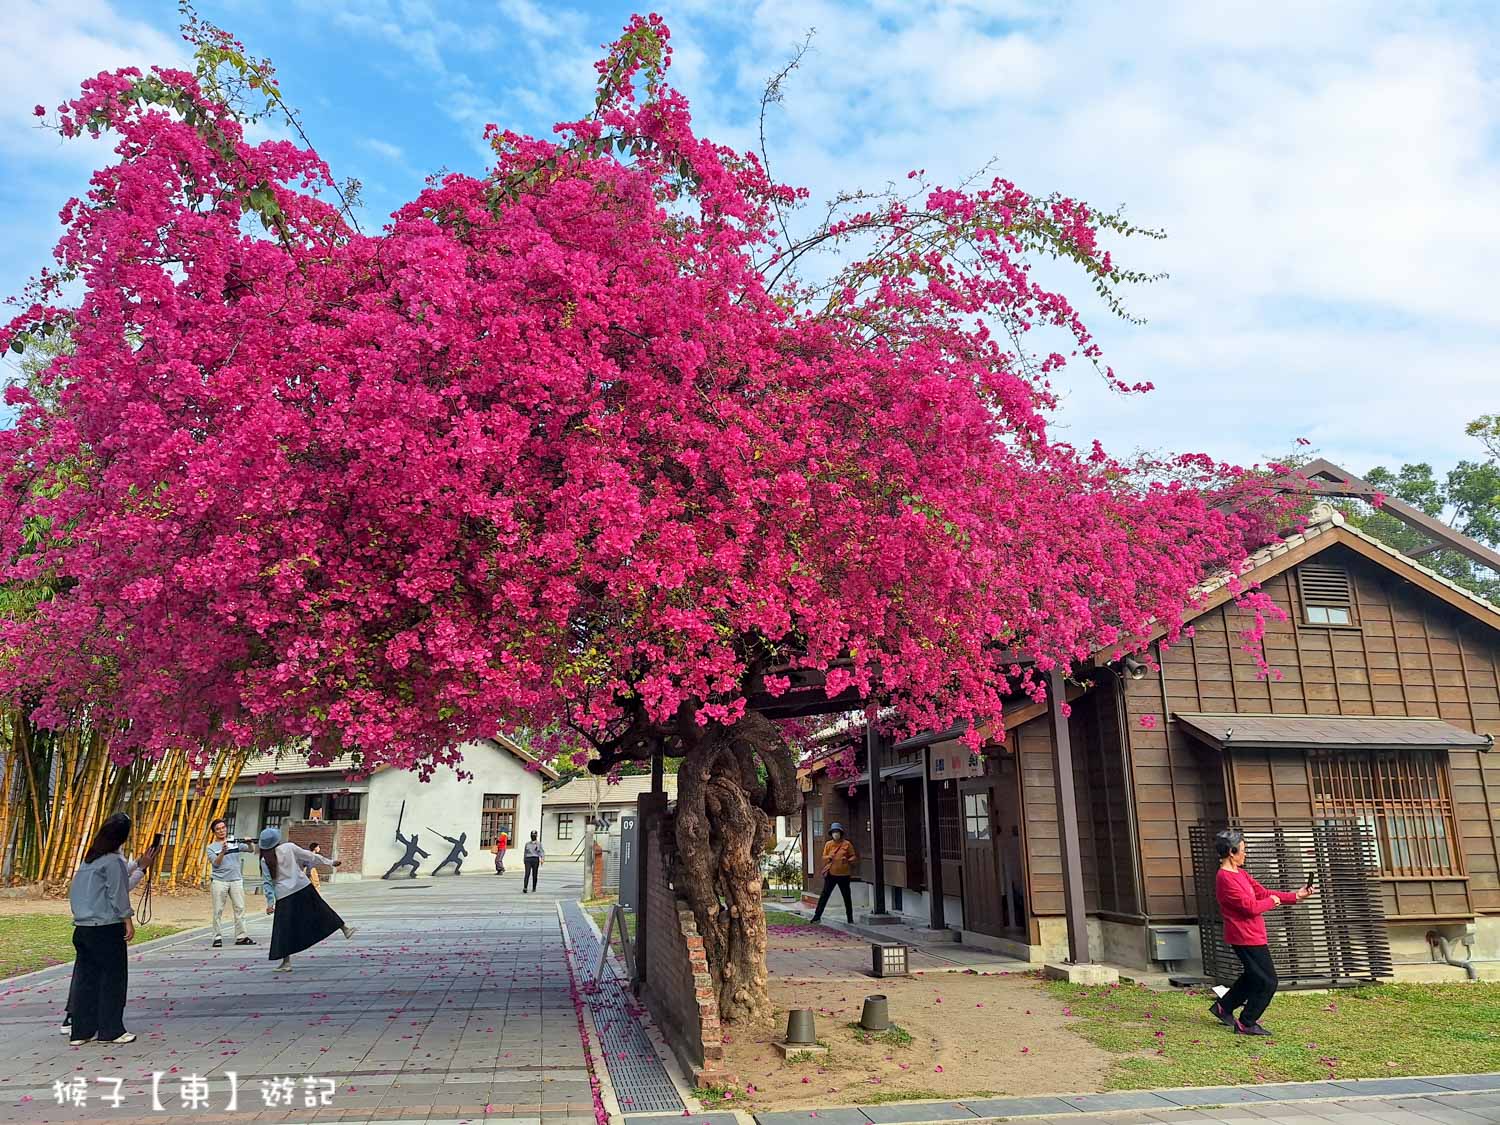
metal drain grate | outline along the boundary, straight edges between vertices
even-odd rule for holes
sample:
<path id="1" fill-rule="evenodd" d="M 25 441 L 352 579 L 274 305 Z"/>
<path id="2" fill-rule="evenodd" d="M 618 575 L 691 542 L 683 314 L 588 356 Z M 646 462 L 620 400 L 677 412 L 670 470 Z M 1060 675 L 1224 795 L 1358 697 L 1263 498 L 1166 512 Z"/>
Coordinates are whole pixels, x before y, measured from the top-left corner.
<path id="1" fill-rule="evenodd" d="M 637 1005 L 628 982 L 620 979 L 607 969 L 602 979 L 593 982 L 592 975 L 599 963 L 602 945 L 576 901 L 563 903 L 575 974 L 599 1035 L 601 1052 L 624 1114 L 653 1113 L 680 1113 L 686 1108 L 635 1013 Z"/>

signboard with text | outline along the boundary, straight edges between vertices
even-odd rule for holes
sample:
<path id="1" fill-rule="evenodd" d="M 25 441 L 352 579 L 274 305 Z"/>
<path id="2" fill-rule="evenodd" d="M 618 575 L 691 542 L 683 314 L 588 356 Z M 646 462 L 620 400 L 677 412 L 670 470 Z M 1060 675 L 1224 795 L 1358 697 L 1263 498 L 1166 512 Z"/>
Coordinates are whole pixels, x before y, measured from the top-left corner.
<path id="1" fill-rule="evenodd" d="M 983 754 L 957 741 L 938 744 L 931 747 L 931 777 L 933 781 L 962 779 L 983 776 L 985 769 Z"/>

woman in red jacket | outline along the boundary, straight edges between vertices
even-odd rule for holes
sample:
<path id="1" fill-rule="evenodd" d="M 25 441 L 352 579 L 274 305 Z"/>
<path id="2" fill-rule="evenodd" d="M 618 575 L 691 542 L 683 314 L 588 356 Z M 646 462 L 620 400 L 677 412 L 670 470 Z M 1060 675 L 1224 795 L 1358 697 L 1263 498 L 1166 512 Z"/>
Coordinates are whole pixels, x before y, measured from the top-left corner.
<path id="1" fill-rule="evenodd" d="M 1227 829 L 1216 834 L 1216 848 L 1222 863 L 1216 877 L 1216 896 L 1224 922 L 1225 940 L 1237 954 L 1245 970 L 1232 987 L 1209 1007 L 1212 1015 L 1239 1034 L 1266 1036 L 1273 1034 L 1258 1022 L 1274 996 L 1279 983 L 1269 952 L 1263 913 L 1278 906 L 1301 901 L 1315 893 L 1311 884 L 1296 891 L 1269 891 L 1244 870 L 1246 851 L 1243 833 L 1236 829 Z M 1237 1019 L 1234 1010 L 1242 1008 Z"/>

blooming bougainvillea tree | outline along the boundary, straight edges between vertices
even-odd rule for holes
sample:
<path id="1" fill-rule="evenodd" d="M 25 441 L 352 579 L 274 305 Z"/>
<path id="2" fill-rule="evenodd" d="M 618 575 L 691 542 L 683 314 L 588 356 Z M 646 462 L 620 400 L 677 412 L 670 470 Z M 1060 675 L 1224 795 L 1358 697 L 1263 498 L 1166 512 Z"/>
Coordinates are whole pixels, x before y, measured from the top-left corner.
<path id="1" fill-rule="evenodd" d="M 120 755 L 309 742 L 315 755 L 423 771 L 454 761 L 456 744 L 515 722 L 563 729 L 588 742 L 601 768 L 661 751 L 682 757 L 674 831 L 677 882 L 696 911 L 726 1018 L 766 1008 L 759 862 L 773 817 L 795 806 L 794 760 L 781 731 L 746 702 L 786 691 L 792 672 L 821 674 L 829 697 L 852 693 L 894 709 L 903 728 L 998 723 L 1003 701 L 1044 672 L 1182 620 L 1188 591 L 1209 569 L 1235 564 L 1268 528 L 1252 486 L 1205 459 L 1181 459 L 1168 482 L 1051 435 L 1054 383 L 1070 358 L 1101 363 L 1072 303 L 1031 276 L 1033 258 L 1061 256 L 1109 301 L 1124 274 L 1099 242 L 1132 229 L 1071 199 L 1033 197 L 1007 182 L 840 200 L 813 230 L 792 232 L 801 193 L 771 183 L 760 160 L 695 135 L 685 100 L 666 83 L 669 32 L 655 17 L 634 19 L 601 63 L 593 111 L 544 140 L 492 128 L 493 171 L 436 178 L 377 234 L 359 231 L 316 152 L 282 139 L 253 143 L 214 74 L 227 63 L 275 100 L 274 80 L 221 35 L 200 40 L 200 72 L 123 70 L 94 77 L 58 113 L 64 135 L 113 138 L 114 158 L 65 209 L 57 259 L 0 340 L 22 351 L 45 334 L 70 341 L 32 385 L 9 392 L 19 417 L 3 440 L 5 580 L 47 584 L 49 596 L 5 625 L 1 688 L 46 725 L 82 712 L 113 730 Z"/>

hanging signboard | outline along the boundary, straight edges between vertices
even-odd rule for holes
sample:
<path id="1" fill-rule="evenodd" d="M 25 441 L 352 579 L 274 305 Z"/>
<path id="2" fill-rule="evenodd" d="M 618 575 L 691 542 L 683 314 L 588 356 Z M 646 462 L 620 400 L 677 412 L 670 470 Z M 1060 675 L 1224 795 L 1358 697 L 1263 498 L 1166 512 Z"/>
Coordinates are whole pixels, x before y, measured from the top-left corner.
<path id="1" fill-rule="evenodd" d="M 984 756 L 978 751 L 971 749 L 961 742 L 952 741 L 932 745 L 931 777 L 933 781 L 971 778 L 983 776 L 985 769 Z"/>

